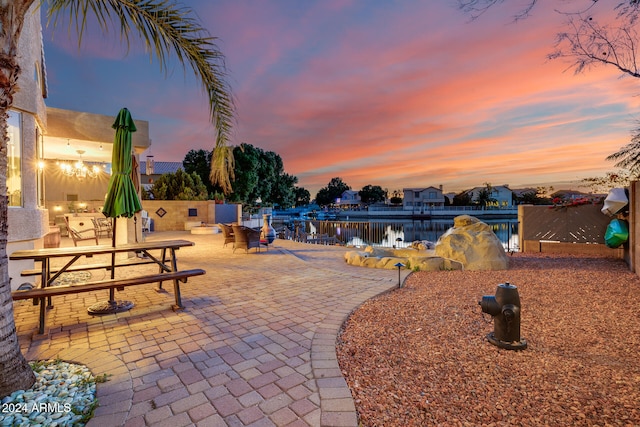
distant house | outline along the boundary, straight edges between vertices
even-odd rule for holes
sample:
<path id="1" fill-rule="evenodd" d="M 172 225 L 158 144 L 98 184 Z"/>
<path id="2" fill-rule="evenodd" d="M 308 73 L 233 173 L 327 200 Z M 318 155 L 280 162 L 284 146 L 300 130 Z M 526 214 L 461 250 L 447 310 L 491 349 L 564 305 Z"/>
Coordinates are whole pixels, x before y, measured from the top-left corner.
<path id="1" fill-rule="evenodd" d="M 354 190 L 346 190 L 341 194 L 340 200 L 338 204 L 341 208 L 348 209 L 361 206 L 361 198 L 358 191 Z"/>
<path id="2" fill-rule="evenodd" d="M 438 188 L 431 186 L 432 187 L 420 188 L 407 188 L 403 189 L 403 206 L 404 210 L 419 211 L 435 207 L 442 207 L 445 203 L 445 197 L 442 190 L 442 185 Z"/>
<path id="3" fill-rule="evenodd" d="M 516 199 L 521 198 L 528 194 L 538 195 L 538 191 L 536 188 L 530 187 L 525 187 L 527 188 L 513 189 L 512 188 L 512 193 L 514 198 Z"/>
<path id="4" fill-rule="evenodd" d="M 148 191 L 159 177 L 168 173 L 176 173 L 179 169 L 183 169 L 183 162 L 149 162 L 149 168 L 147 168 L 147 161 L 140 161 L 140 178 L 142 187 Z"/>
<path id="5" fill-rule="evenodd" d="M 506 185 L 499 186 L 492 186 L 491 191 L 490 198 L 494 200 L 486 206 L 493 207 L 504 208 L 513 207 L 513 191 Z M 477 201 L 478 197 L 482 191 L 486 190 L 488 187 L 475 187 L 467 192 L 470 196 L 472 202 Z"/>
<path id="6" fill-rule="evenodd" d="M 591 193 L 585 193 L 580 191 L 574 190 L 559 190 L 555 192 L 549 196 L 553 199 L 558 198 L 562 200 L 573 200 L 585 198 L 592 199 L 597 199 L 602 197 L 606 197 L 606 194 L 597 194 L 595 195 Z"/>

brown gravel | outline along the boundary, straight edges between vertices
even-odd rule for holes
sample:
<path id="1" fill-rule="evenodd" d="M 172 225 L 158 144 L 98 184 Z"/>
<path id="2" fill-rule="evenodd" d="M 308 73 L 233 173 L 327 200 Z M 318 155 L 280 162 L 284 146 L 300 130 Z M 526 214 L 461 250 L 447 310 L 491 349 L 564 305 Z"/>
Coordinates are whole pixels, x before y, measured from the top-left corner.
<path id="1" fill-rule="evenodd" d="M 409 276 L 404 287 L 367 302 L 351 315 L 340 336 L 337 350 L 339 362 L 353 395 L 362 426 L 541 426 L 640 426 L 640 280 L 620 259 L 516 254 L 511 257 L 509 270 L 480 272 L 464 271 L 417 272 Z M 522 304 L 521 337 L 527 339 L 528 349 L 521 351 L 503 350 L 489 343 L 485 335 L 494 330 L 491 316 L 482 315 L 478 302 L 483 295 L 494 295 L 498 284 L 507 282 L 517 286 Z"/>

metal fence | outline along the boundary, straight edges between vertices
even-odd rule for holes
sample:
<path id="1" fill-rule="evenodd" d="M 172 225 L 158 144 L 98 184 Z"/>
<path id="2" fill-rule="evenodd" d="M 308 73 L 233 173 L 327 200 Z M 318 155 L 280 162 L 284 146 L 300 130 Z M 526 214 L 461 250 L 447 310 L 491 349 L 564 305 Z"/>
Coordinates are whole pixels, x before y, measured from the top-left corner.
<path id="1" fill-rule="evenodd" d="M 295 239 L 303 233 L 310 235 L 325 235 L 336 238 L 339 244 L 353 246 L 363 246 L 370 245 L 384 247 L 406 247 L 415 241 L 425 241 L 436 242 L 440 236 L 453 226 L 453 219 L 448 220 L 419 220 L 357 221 L 348 221 L 330 220 L 324 221 L 316 220 L 272 221 L 276 230 L 281 230 L 286 227 L 289 231 L 288 235 Z M 512 220 L 501 220 L 483 221 L 491 226 L 494 232 L 507 250 L 517 250 L 518 244 L 518 225 L 516 219 Z"/>

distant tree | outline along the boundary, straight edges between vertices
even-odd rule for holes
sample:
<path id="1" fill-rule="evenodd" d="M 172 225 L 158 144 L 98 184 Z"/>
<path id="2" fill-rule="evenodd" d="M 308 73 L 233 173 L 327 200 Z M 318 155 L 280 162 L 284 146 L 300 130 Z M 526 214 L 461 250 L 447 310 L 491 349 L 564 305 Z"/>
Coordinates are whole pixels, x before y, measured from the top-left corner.
<path id="1" fill-rule="evenodd" d="M 383 190 L 380 186 L 365 185 L 358 193 L 362 202 L 366 204 L 370 204 L 378 202 L 384 202 L 387 196 L 387 191 Z"/>
<path id="2" fill-rule="evenodd" d="M 394 190 L 390 199 L 390 203 L 393 205 L 399 205 L 403 203 L 403 194 L 404 193 L 399 190 Z"/>
<path id="3" fill-rule="evenodd" d="M 490 205 L 495 204 L 497 200 L 493 196 L 493 186 L 489 183 L 484 183 L 485 187 L 479 191 L 476 197 L 473 201 L 473 203 L 482 207 L 486 207 Z"/>
<path id="4" fill-rule="evenodd" d="M 492 204 L 493 203 L 495 203 L 496 199 L 492 197 L 492 193 L 490 189 L 486 188 L 480 189 L 476 197 L 473 201 L 476 204 L 484 208 Z"/>
<path id="5" fill-rule="evenodd" d="M 258 183 L 259 178 L 258 171 L 258 164 L 260 157 L 259 151 L 249 144 L 243 144 L 233 148 L 234 166 L 234 171 L 235 177 L 232 182 L 233 192 L 228 196 L 231 201 L 243 203 L 253 203 L 257 197 L 254 190 Z"/>
<path id="6" fill-rule="evenodd" d="M 273 151 L 265 151 L 258 147 L 245 143 L 234 148 L 233 154 L 235 161 L 234 170 L 235 178 L 232 183 L 233 192 L 229 197 L 231 201 L 239 202 L 251 207 L 259 198 L 263 205 L 276 205 L 282 208 L 292 207 L 296 201 L 295 188 L 298 178 L 284 172 L 284 165 L 280 156 Z"/>
<path id="7" fill-rule="evenodd" d="M 295 185 L 298 181 L 297 177 L 284 173 L 282 173 L 277 176 L 274 184 L 271 188 L 271 194 L 269 199 L 274 205 L 279 207 L 282 209 L 287 209 L 293 206 L 296 202 L 296 189 Z"/>
<path id="8" fill-rule="evenodd" d="M 553 186 L 545 187 L 547 186 L 540 186 L 536 188 L 536 197 L 541 198 L 549 199 L 550 201 L 552 194 L 555 190 Z"/>
<path id="9" fill-rule="evenodd" d="M 320 206 L 326 206 L 335 203 L 336 197 L 333 197 L 327 187 L 323 187 L 317 192 L 315 200 L 315 203 L 319 205 Z"/>
<path id="10" fill-rule="evenodd" d="M 207 190 L 200 177 L 195 173 L 189 174 L 180 169 L 175 173 L 170 173 L 164 174 L 158 178 L 149 191 L 154 200 L 207 200 Z"/>
<path id="11" fill-rule="evenodd" d="M 342 194 L 346 191 L 351 189 L 342 179 L 338 177 L 332 178 L 327 187 L 323 187 L 323 188 L 319 190 L 316 196 L 316 203 L 321 206 L 325 206 L 330 205 L 335 203 L 336 199 L 340 198 Z"/>
<path id="12" fill-rule="evenodd" d="M 472 201 L 471 194 L 467 191 L 462 191 L 454 196 L 452 203 L 452 206 L 468 206 L 472 205 Z"/>
<path id="13" fill-rule="evenodd" d="M 311 199 L 309 191 L 302 187 L 295 187 L 294 191 L 295 193 L 295 207 L 305 206 L 309 204 Z"/>
<path id="14" fill-rule="evenodd" d="M 541 194 L 537 191 L 532 189 L 533 190 L 523 192 L 522 194 L 515 196 L 515 200 L 516 204 L 524 204 L 541 205 L 550 204 L 551 200 L 547 197 Z"/>
<path id="15" fill-rule="evenodd" d="M 183 163 L 183 168 L 186 173 L 190 174 L 195 172 L 201 179 L 201 180 L 207 189 L 209 199 L 212 199 L 214 194 L 223 192 L 220 186 L 212 184 L 210 177 L 212 152 L 206 150 L 200 149 L 198 150 L 190 150 L 185 156 Z"/>
<path id="16" fill-rule="evenodd" d="M 621 188 L 628 187 L 632 179 L 630 171 L 623 170 L 619 170 L 616 172 L 607 172 L 604 176 L 600 177 L 586 178 L 582 180 L 583 184 L 591 189 L 595 193 L 607 193 L 613 188 Z"/>

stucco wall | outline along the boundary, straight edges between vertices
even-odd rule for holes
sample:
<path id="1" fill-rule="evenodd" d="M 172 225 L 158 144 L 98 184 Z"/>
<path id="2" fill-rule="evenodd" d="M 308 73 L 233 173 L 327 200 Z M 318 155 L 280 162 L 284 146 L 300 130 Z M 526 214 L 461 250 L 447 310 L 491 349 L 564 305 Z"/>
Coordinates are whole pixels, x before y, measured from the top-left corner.
<path id="1" fill-rule="evenodd" d="M 40 11 L 35 8 L 39 5 L 36 1 L 25 17 L 24 25 L 18 45 L 20 66 L 22 70 L 18 82 L 19 90 L 14 97 L 13 109 L 20 112 L 22 119 L 21 124 L 22 152 L 21 157 L 23 206 L 8 208 L 8 234 L 7 253 L 11 254 L 14 250 L 41 248 L 43 244 L 43 237 L 48 231 L 47 211 L 37 206 L 37 166 L 36 143 L 40 133 L 46 129 L 46 112 L 43 94 L 43 87 L 34 77 L 42 77 L 42 53 Z M 16 289 L 22 282 L 31 281 L 20 278 L 20 270 L 33 267 L 33 262 L 26 262 L 21 263 L 9 262 L 9 273 L 12 289 Z"/>
<path id="2" fill-rule="evenodd" d="M 185 222 L 197 222 L 210 224 L 214 224 L 218 222 L 227 222 L 227 219 L 216 219 L 216 206 L 220 209 L 231 209 L 236 211 L 236 221 L 241 215 L 241 205 L 216 205 L 214 201 L 168 201 L 142 200 L 143 209 L 147 211 L 149 218 L 154 221 L 154 231 L 166 231 L 185 230 Z M 190 209 L 197 215 L 189 217 Z M 163 216 L 161 216 L 160 208 L 165 212 Z"/>

